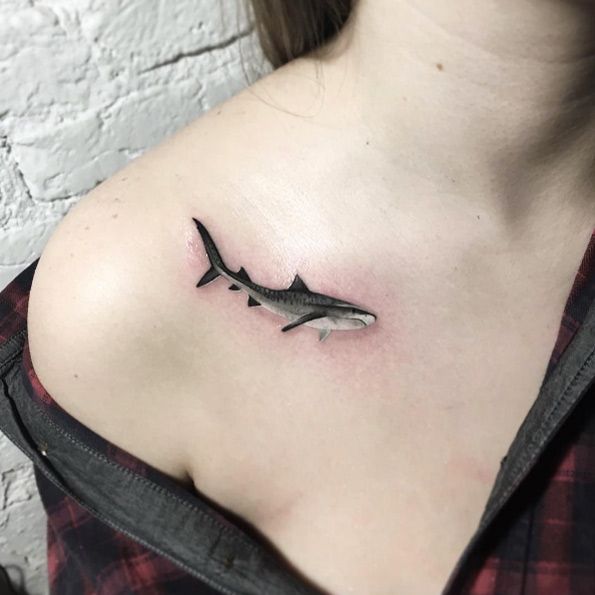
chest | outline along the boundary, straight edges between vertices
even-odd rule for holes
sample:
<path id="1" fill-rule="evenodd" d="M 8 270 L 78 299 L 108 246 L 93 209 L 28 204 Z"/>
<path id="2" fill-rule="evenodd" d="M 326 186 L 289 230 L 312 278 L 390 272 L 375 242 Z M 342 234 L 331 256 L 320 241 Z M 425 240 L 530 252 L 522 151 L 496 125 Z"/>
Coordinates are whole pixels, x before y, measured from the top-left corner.
<path id="1" fill-rule="evenodd" d="M 407 359 L 396 345 L 394 362 L 387 351 L 383 366 L 376 363 L 358 368 L 340 385 L 335 376 L 322 368 L 290 370 L 282 366 L 259 376 L 258 391 L 226 394 L 216 413 L 188 415 L 190 466 L 196 488 L 250 522 L 302 575 L 330 593 L 438 593 L 479 522 L 500 465 L 520 425 L 535 400 L 555 338 L 550 323 L 541 319 L 539 327 L 500 325 L 486 319 L 483 329 L 470 334 L 450 332 L 450 338 L 438 336 Z"/>

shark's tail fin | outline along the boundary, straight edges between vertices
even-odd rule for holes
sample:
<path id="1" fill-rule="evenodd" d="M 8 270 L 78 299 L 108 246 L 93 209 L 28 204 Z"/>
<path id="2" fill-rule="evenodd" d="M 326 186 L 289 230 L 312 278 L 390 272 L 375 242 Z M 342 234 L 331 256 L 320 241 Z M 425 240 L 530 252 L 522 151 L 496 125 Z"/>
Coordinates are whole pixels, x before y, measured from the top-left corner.
<path id="1" fill-rule="evenodd" d="M 203 286 L 216 278 L 220 275 L 221 270 L 226 271 L 228 270 L 222 259 L 216 246 L 208 231 L 201 222 L 194 218 L 193 219 L 203 241 L 207 255 L 209 259 L 211 266 L 210 268 L 197 283 L 197 287 Z"/>

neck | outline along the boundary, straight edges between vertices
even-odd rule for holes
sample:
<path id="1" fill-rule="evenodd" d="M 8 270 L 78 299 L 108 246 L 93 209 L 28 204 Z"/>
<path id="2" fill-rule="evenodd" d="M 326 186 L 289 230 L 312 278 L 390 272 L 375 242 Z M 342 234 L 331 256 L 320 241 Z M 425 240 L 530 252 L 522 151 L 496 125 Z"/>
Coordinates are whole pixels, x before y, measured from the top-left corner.
<path id="1" fill-rule="evenodd" d="M 342 125 L 350 125 L 387 157 L 461 200 L 461 196 L 496 207 L 506 221 L 529 215 L 535 209 L 560 208 L 561 200 L 570 209 L 569 201 L 594 220 L 593 186 L 595 147 L 595 1 L 531 0 L 504 0 L 497 2 L 470 0 L 360 0 L 348 25 L 336 41 L 329 58 L 323 60 L 324 102 L 330 113 L 341 113 Z"/>

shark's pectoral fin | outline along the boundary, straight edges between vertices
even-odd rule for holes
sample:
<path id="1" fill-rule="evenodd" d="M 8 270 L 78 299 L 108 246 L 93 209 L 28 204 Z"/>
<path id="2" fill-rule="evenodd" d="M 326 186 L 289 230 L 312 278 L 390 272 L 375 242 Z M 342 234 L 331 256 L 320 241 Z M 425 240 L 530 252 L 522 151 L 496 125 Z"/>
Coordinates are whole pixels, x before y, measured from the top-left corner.
<path id="1" fill-rule="evenodd" d="M 234 284 L 231 284 L 228 289 L 231 290 L 235 291 L 239 291 L 241 288 Z"/>
<path id="2" fill-rule="evenodd" d="M 219 272 L 213 267 L 211 267 L 203 276 L 198 282 L 196 286 L 197 287 L 198 287 L 202 286 L 210 282 L 219 276 Z"/>
<path id="3" fill-rule="evenodd" d="M 331 329 L 327 328 L 321 328 L 319 331 L 319 341 L 323 341 L 330 335 L 331 331 Z"/>
<path id="4" fill-rule="evenodd" d="M 249 296 L 248 301 L 248 306 L 251 307 L 256 306 L 260 306 L 261 304 L 251 296 Z"/>
<path id="5" fill-rule="evenodd" d="M 308 322 L 316 319 L 325 317 L 327 313 L 321 312 L 312 312 L 307 314 L 300 317 L 294 321 L 285 326 L 281 329 L 283 333 L 284 332 L 288 331 L 298 326 Z"/>

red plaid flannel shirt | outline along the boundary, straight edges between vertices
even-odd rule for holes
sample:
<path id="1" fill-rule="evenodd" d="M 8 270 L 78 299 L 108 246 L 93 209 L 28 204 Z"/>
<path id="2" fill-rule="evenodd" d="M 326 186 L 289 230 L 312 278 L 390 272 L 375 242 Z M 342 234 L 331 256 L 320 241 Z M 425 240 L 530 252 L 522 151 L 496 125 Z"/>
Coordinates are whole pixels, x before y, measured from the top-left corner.
<path id="1" fill-rule="evenodd" d="M 595 391 L 592 386 L 542 456 L 531 478 L 519 487 L 512 502 L 500 519 L 497 531 L 490 532 L 458 574 L 452 592 L 473 595 L 595 595 Z M 171 595 L 219 593 L 159 554 L 104 524 L 62 492 L 36 469 L 36 480 L 47 515 L 47 559 L 51 595 Z M 27 342 L 21 356 L 30 398 L 44 407 L 56 422 L 67 427 L 75 426 L 93 448 L 114 462 L 168 489 L 171 480 L 152 467 L 94 433 L 61 409 L 40 383 L 32 366 Z M 595 296 L 595 233 L 584 256 L 566 305 L 548 368 L 549 374 L 579 328 Z M 0 346 L 25 329 L 29 291 L 37 260 L 17 276 L 0 294 Z"/>

